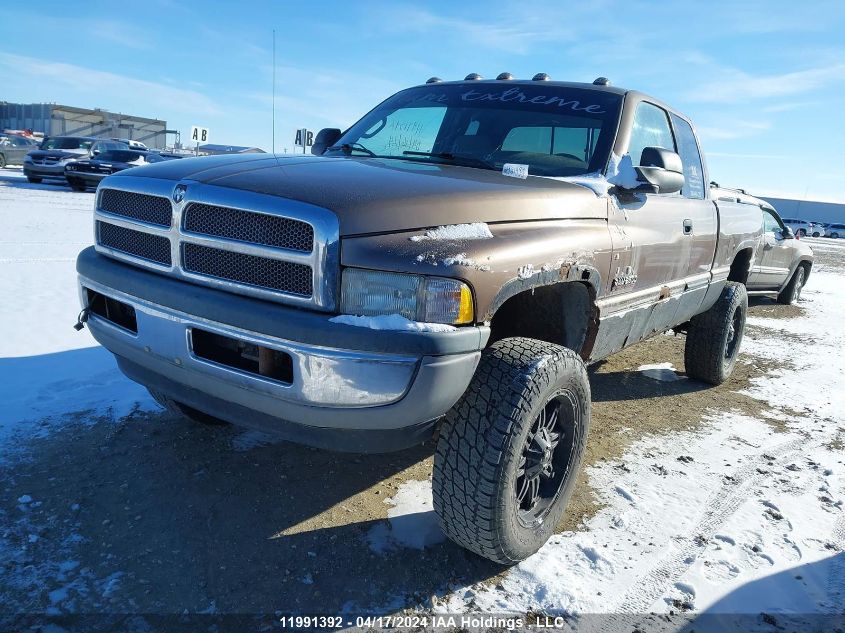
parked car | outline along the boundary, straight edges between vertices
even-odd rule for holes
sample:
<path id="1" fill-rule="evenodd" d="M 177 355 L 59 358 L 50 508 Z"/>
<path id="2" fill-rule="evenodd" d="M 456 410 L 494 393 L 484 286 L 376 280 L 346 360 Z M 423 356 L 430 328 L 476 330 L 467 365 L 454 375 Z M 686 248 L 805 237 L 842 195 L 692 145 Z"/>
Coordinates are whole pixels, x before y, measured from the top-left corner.
<path id="1" fill-rule="evenodd" d="M 23 170 L 29 182 L 34 183 L 39 183 L 45 178 L 65 178 L 65 167 L 71 161 L 88 155 L 92 147 L 99 139 L 91 137 L 59 136 L 45 138 L 37 149 L 30 152 L 24 159 Z"/>
<path id="2" fill-rule="evenodd" d="M 793 218 L 782 218 L 783 224 L 790 227 L 795 235 L 802 237 L 813 234 L 813 227 L 810 222 Z"/>
<path id="3" fill-rule="evenodd" d="M 94 211 L 95 245 L 81 252 L 77 261 L 82 325 L 116 357 L 119 368 L 170 411 L 199 420 L 211 416 L 271 432 L 295 442 L 350 452 L 396 451 L 435 438 L 433 504 L 445 533 L 462 546 L 496 562 L 512 564 L 536 552 L 556 529 L 576 483 L 590 424 L 590 388 L 585 365 L 671 328 L 686 333 L 686 375 L 716 385 L 727 380 L 736 364 L 748 309 L 745 284 L 763 231 L 759 206 L 714 199 L 692 122 L 675 109 L 647 95 L 613 86 L 603 77 L 589 84 L 550 81 L 542 72 L 532 80 L 516 80 L 504 72 L 497 80 L 432 81 L 394 94 L 345 131 L 325 128 L 316 136 L 311 159 L 258 154 L 168 161 L 108 176 L 100 185 Z"/>
<path id="4" fill-rule="evenodd" d="M 836 239 L 841 237 L 845 237 L 845 224 L 837 223 L 831 223 L 826 226 L 824 236 Z"/>
<path id="5" fill-rule="evenodd" d="M 133 149 L 144 150 L 148 150 L 148 147 L 142 142 L 135 140 L 131 139 L 127 139 L 113 138 L 112 140 L 126 144 L 129 148 Z"/>
<path id="6" fill-rule="evenodd" d="M 810 222 L 812 229 L 810 235 L 815 238 L 819 237 L 823 237 L 825 235 L 827 223 L 819 222 Z"/>
<path id="7" fill-rule="evenodd" d="M 89 187 L 96 187 L 105 176 L 130 168 L 160 162 L 171 158 L 152 152 L 118 148 L 105 149 L 89 158 L 71 161 L 65 166 L 65 176 L 71 188 L 77 191 L 84 191 Z"/>
<path id="8" fill-rule="evenodd" d="M 38 147 L 38 143 L 31 139 L 22 136 L 9 134 L 10 135 L 0 135 L 0 168 L 4 168 L 8 165 L 22 165 L 27 154 Z"/>
<path id="9" fill-rule="evenodd" d="M 777 302 L 784 304 L 791 304 L 800 299 L 800 294 L 808 279 L 813 266 L 813 253 L 811 247 L 805 243 L 795 239 L 792 229 L 784 223 L 774 208 L 768 202 L 745 194 L 738 199 L 741 203 L 759 207 L 762 213 L 763 232 L 760 245 L 757 249 L 746 284 L 749 291 L 756 291 L 777 293 Z"/>
<path id="10" fill-rule="evenodd" d="M 104 151 L 119 149 L 129 149 L 125 143 L 89 137 L 48 137 L 43 140 L 38 149 L 30 152 L 24 160 L 23 170 L 29 182 L 36 183 L 40 182 L 45 178 L 59 178 L 65 181 L 65 168 L 74 161 L 84 158 L 95 156 Z"/>

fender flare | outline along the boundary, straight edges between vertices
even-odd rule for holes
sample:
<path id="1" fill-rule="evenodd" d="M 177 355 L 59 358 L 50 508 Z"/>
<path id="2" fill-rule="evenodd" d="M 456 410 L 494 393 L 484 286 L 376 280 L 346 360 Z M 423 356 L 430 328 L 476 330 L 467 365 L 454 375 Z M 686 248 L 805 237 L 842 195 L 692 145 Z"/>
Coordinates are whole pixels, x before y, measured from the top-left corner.
<path id="1" fill-rule="evenodd" d="M 562 283 L 578 282 L 588 285 L 592 290 L 593 299 L 601 294 L 602 282 L 601 273 L 591 263 L 572 261 L 562 262 L 559 266 L 547 269 L 536 270 L 529 276 L 512 278 L 501 287 L 491 302 L 483 320 L 486 323 L 490 321 L 498 310 L 506 301 L 519 294 L 541 287 L 554 285 Z"/>

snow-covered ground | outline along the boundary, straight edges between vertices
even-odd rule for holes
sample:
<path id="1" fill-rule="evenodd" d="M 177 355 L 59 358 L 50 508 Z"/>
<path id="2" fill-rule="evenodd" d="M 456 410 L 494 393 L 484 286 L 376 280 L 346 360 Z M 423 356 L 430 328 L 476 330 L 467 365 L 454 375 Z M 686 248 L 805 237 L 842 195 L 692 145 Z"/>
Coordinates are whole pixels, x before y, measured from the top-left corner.
<path id="1" fill-rule="evenodd" d="M 614 614 L 657 612 L 767 614 L 751 621 L 766 631 L 785 614 L 842 614 L 845 603 L 845 395 L 842 388 L 845 365 L 845 297 L 842 273 L 814 271 L 802 300 L 803 315 L 790 319 L 753 317 L 743 346 L 745 363 L 757 357 L 774 361 L 782 368 L 753 378 L 747 393 L 761 402 L 759 415 L 712 409 L 698 430 L 651 435 L 633 444 L 623 459 L 590 468 L 589 479 L 604 506 L 576 531 L 557 534 L 539 553 L 494 580 L 447 586 L 423 603 L 425 609 L 437 612 L 479 613 Z M 69 414 L 82 412 L 116 419 L 134 410 L 157 410 L 145 390 L 123 378 L 109 355 L 88 334 L 71 328 L 78 309 L 74 265 L 76 253 L 92 241 L 92 195 L 50 185 L 28 185 L 15 170 L 0 170 L 0 220 L 4 229 L 0 251 L 3 337 L 0 344 L 0 460 L 31 437 L 48 434 Z M 388 519 L 370 524 L 361 540 L 376 558 L 444 546 L 433 516 L 429 481 L 403 481 L 383 506 Z M 78 534 L 67 533 L 61 555 L 47 570 L 59 579 L 75 573 L 73 551 Z M 639 366 L 641 374 L 659 382 L 685 380 L 669 362 Z M 235 451 L 249 452 L 273 442 L 261 434 L 246 430 L 235 442 Z M 113 574 L 99 577 L 90 586 L 105 596 L 122 580 Z M 402 596 L 384 595 L 383 609 L 396 610 L 408 604 Z M 66 611 L 70 608 L 62 589 L 52 589 L 48 600 Z M 14 495 L 24 516 L 40 500 Z M 845 245 L 824 242 L 820 249 L 845 256 Z M 0 567 L 0 584 L 19 582 Z M 356 569 L 337 569 L 356 584 Z M 30 546 L 41 537 L 33 527 Z M 301 575 L 317 585 L 310 570 Z"/>
<path id="2" fill-rule="evenodd" d="M 87 410 L 123 416 L 135 407 L 155 408 L 145 390 L 122 377 L 111 355 L 97 345 L 86 329 L 78 333 L 72 328 L 80 308 L 76 285 L 75 260 L 79 251 L 93 243 L 92 211 L 94 194 L 73 192 L 66 187 L 48 184 L 27 184 L 20 171 L 5 168 L 0 173 L 0 220 L 4 229 L 0 241 L 0 264 L 4 273 L 0 277 L 0 321 L 4 335 L 0 340 L 0 442 L 7 441 L 9 435 L 21 430 L 44 429 L 63 414 Z"/>

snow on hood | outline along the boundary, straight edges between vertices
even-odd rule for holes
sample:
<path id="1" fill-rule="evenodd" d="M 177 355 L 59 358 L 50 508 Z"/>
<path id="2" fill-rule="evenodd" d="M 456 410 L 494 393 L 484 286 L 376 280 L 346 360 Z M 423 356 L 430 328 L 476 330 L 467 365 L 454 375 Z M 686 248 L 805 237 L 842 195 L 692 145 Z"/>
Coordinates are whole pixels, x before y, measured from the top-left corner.
<path id="1" fill-rule="evenodd" d="M 493 237 L 488 225 L 482 222 L 463 224 L 447 225 L 428 230 L 424 235 L 417 235 L 410 237 L 410 241 L 436 240 L 438 241 L 449 240 L 470 240 L 489 239 Z"/>

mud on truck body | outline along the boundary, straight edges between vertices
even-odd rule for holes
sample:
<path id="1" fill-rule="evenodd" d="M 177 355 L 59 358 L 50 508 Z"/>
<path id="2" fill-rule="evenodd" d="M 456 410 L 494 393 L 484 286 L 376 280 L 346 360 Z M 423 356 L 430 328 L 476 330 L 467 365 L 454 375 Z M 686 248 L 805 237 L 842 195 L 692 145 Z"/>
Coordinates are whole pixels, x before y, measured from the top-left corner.
<path id="1" fill-rule="evenodd" d="M 498 80 L 431 81 L 393 95 L 346 131 L 323 129 L 310 156 L 221 156 L 166 162 L 111 175 L 99 186 L 94 217 L 96 245 L 83 251 L 77 261 L 83 316 L 95 338 L 115 355 L 120 369 L 169 410 L 197 419 L 212 417 L 270 432 L 295 442 L 342 451 L 374 452 L 397 450 L 436 438 L 433 479 L 434 508 L 448 537 L 478 554 L 507 565 L 531 555 L 554 533 L 576 481 L 590 422 L 590 389 L 585 366 L 669 328 L 686 332 L 686 372 L 716 385 L 730 376 L 742 338 L 747 302 L 744 285 L 761 233 L 760 209 L 711 198 L 707 171 L 693 127 L 685 117 L 658 100 L 598 80 L 592 84 L 514 80 L 503 74 Z"/>

